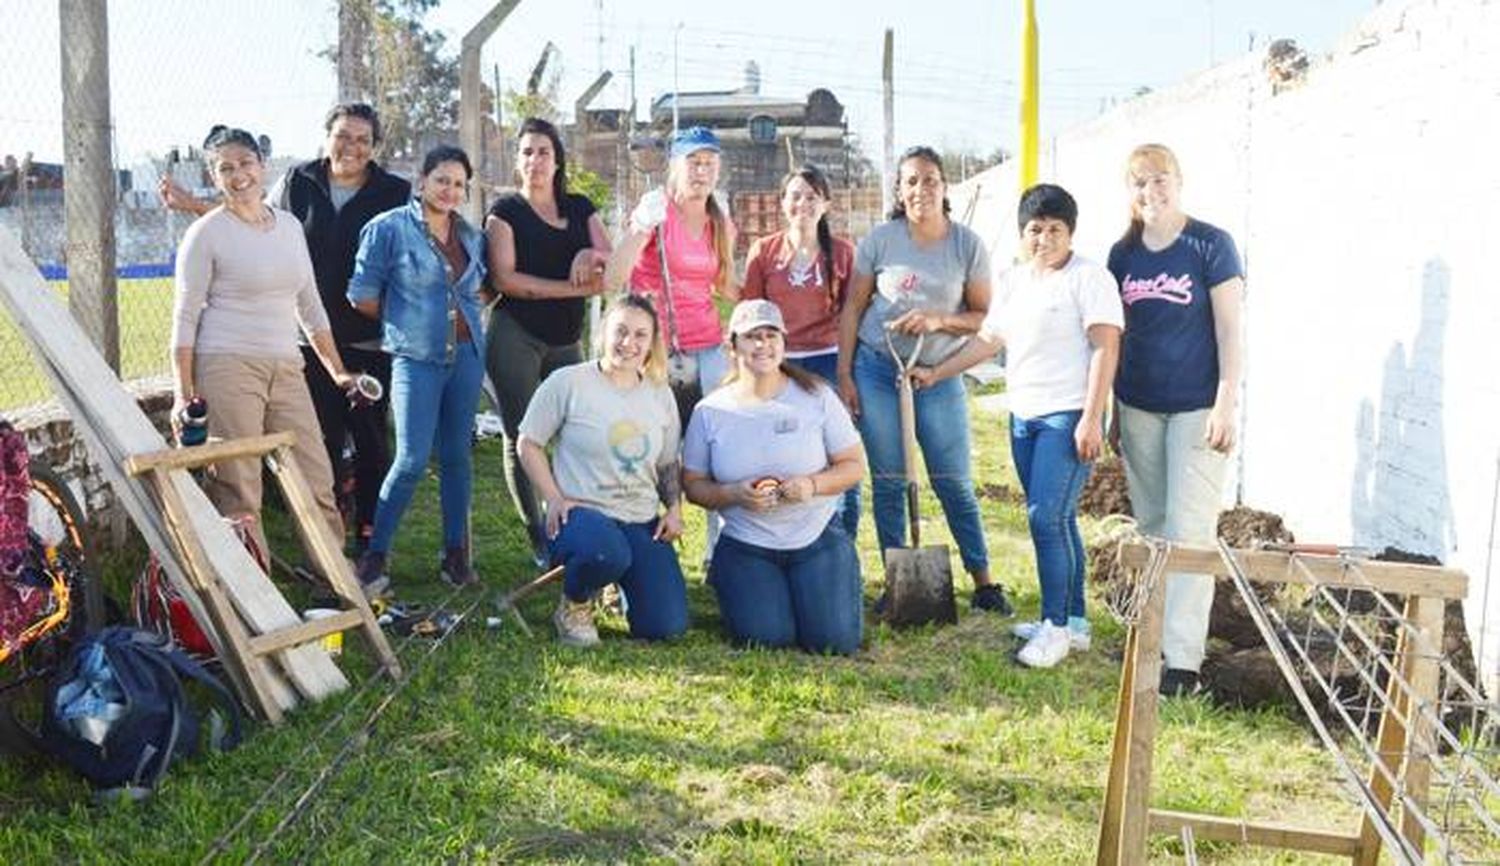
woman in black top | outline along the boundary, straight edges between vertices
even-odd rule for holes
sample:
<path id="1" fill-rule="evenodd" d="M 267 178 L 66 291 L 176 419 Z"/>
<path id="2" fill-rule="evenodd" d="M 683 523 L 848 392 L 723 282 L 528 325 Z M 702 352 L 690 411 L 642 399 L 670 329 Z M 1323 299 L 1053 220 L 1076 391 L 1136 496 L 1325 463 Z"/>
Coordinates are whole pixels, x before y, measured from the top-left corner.
<path id="1" fill-rule="evenodd" d="M 538 566 L 544 564 L 547 547 L 540 508 L 531 486 L 516 457 L 515 446 L 519 424 L 539 383 L 557 368 L 583 361 L 579 343 L 585 315 L 585 299 L 603 291 L 603 270 L 612 247 L 602 222 L 587 197 L 566 192 L 566 155 L 557 129 L 544 119 L 528 118 L 519 129 L 517 158 L 520 192 L 503 197 L 493 205 L 485 222 L 491 278 L 499 296 L 488 296 L 486 370 L 499 399 L 505 437 L 506 476 L 517 509 L 526 524 Z"/>

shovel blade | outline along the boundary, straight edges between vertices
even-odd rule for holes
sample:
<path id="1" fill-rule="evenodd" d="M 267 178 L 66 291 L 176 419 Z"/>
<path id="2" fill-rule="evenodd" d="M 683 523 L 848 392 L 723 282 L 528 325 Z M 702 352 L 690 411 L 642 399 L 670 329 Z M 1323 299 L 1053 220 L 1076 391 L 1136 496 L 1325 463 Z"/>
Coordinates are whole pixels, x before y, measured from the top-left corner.
<path id="1" fill-rule="evenodd" d="M 911 626 L 932 623 L 956 624 L 957 618 L 953 577 L 949 549 L 945 544 L 917 548 L 894 548 L 885 550 L 886 590 L 887 597 L 885 619 L 892 626 Z"/>

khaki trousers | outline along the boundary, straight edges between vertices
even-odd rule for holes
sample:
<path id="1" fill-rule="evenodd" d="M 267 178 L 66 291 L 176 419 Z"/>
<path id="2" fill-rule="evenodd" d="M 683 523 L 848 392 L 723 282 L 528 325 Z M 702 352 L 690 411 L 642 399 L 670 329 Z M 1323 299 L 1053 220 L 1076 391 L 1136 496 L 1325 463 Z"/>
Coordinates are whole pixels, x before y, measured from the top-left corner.
<path id="1" fill-rule="evenodd" d="M 208 431 L 211 437 L 235 439 L 281 432 L 294 433 L 293 455 L 335 539 L 342 545 L 345 530 L 334 499 L 333 478 L 317 419 L 305 381 L 302 358 L 271 359 L 227 354 L 199 354 L 194 359 L 195 390 L 208 402 Z M 259 518 L 262 499 L 262 465 L 259 459 L 247 458 L 215 464 L 204 483 L 205 490 L 220 512 L 227 517 L 254 516 L 256 540 L 267 550 Z"/>

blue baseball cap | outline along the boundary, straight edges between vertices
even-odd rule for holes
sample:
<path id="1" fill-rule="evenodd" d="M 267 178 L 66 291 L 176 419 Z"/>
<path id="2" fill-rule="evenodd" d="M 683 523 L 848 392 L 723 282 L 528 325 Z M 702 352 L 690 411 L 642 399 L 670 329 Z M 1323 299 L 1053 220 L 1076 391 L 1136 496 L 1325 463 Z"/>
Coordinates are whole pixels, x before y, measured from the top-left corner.
<path id="1" fill-rule="evenodd" d="M 709 150 L 715 153 L 721 152 L 721 146 L 718 137 L 709 129 L 702 126 L 694 126 L 679 130 L 672 138 L 669 154 L 671 158 L 686 156 L 701 150 Z"/>

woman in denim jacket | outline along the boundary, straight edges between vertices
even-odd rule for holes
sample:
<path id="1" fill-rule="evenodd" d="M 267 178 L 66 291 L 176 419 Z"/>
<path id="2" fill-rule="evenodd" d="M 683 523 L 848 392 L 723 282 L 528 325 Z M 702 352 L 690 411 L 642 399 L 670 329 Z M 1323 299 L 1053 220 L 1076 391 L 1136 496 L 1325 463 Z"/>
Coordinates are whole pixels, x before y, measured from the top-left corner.
<path id="1" fill-rule="evenodd" d="M 441 145 L 425 154 L 417 195 L 407 206 L 382 213 L 364 228 L 348 293 L 349 301 L 363 314 L 381 320 L 383 349 L 393 357 L 391 402 L 395 419 L 397 445 L 395 459 L 381 487 L 372 537 L 357 570 L 367 596 L 379 593 L 390 584 L 384 567 L 395 531 L 437 442 L 444 546 L 440 578 L 460 587 L 479 581 L 470 563 L 468 524 L 472 485 L 471 432 L 484 372 L 479 290 L 486 269 L 483 236 L 457 213 L 466 198 L 473 169 L 463 149 Z"/>

